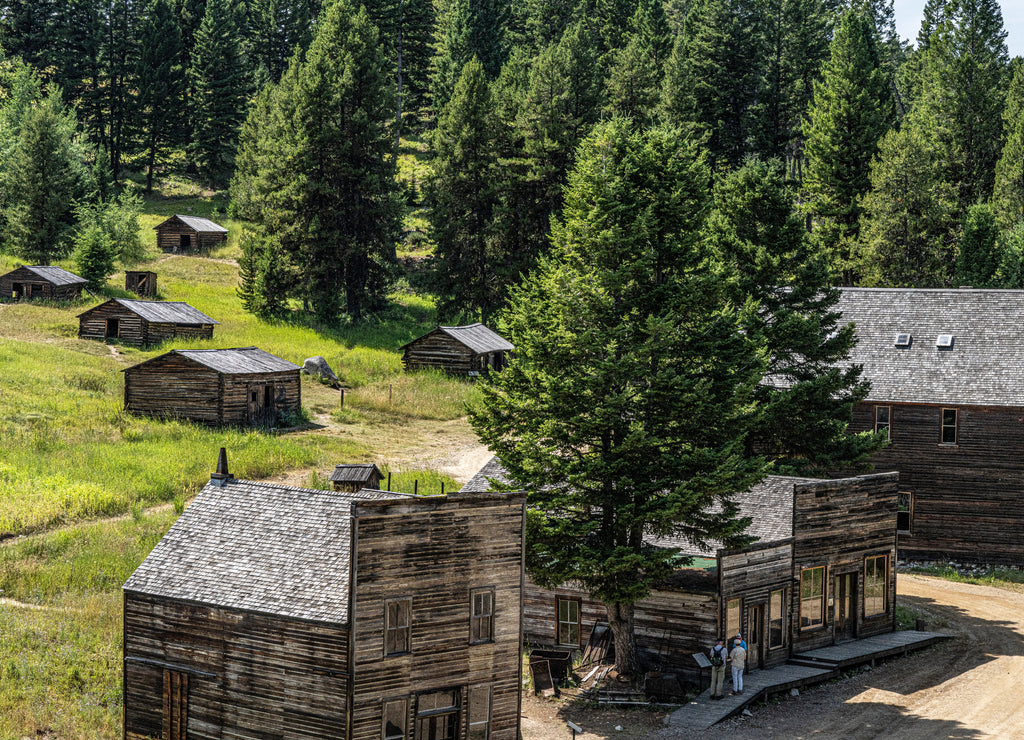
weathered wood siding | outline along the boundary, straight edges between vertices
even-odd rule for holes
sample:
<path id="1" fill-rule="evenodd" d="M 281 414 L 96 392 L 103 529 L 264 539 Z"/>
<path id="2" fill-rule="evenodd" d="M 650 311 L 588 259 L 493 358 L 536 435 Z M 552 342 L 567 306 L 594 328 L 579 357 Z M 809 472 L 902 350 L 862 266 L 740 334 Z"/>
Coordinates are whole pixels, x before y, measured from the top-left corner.
<path id="1" fill-rule="evenodd" d="M 890 445 L 871 458 L 878 470 L 900 470 L 900 490 L 913 493 L 912 532 L 898 534 L 898 548 L 903 559 L 951 559 L 1016 565 L 1024 561 L 1024 429 L 1024 409 L 999 407 L 884 404 L 891 406 Z M 958 408 L 958 441 L 956 445 L 940 444 L 941 408 Z M 874 403 L 855 406 L 852 425 L 853 432 L 874 429 Z"/>
<path id="2" fill-rule="evenodd" d="M 223 376 L 221 422 L 225 424 L 245 425 L 250 423 L 248 412 L 248 390 L 254 386 L 273 385 L 275 409 L 278 415 L 284 412 L 297 412 L 301 406 L 301 388 L 300 371 L 296 369 L 277 373 L 245 374 L 233 374 Z"/>
<path id="3" fill-rule="evenodd" d="M 838 599 L 834 599 L 834 578 L 845 573 L 854 574 L 856 589 L 854 603 L 856 620 L 855 637 L 862 637 L 892 631 L 895 625 L 896 579 L 894 569 L 896 550 L 896 522 L 898 473 L 887 473 L 837 481 L 822 481 L 796 485 L 794 505 L 793 578 L 792 594 L 795 601 L 792 623 L 794 652 L 799 652 L 831 644 L 834 640 L 835 612 Z M 823 626 L 801 630 L 799 616 L 800 576 L 802 569 L 825 566 L 825 617 Z M 885 614 L 864 618 L 864 570 L 866 558 L 878 555 L 888 556 L 888 589 Z"/>
<path id="4" fill-rule="evenodd" d="M 103 341 L 107 339 L 107 320 L 112 319 L 118 320 L 118 331 L 116 336 L 112 338 L 127 344 L 142 346 L 146 344 L 146 324 L 141 317 L 113 301 L 101 305 L 79 317 L 80 325 L 78 334 L 79 338 L 93 339 Z"/>
<path id="5" fill-rule="evenodd" d="M 603 604 L 589 597 L 587 593 L 570 585 L 563 586 L 553 591 L 539 587 L 527 577 L 524 592 L 523 628 L 525 642 L 530 645 L 545 646 L 557 646 L 557 599 L 561 597 L 580 601 L 580 645 L 563 647 L 585 647 L 595 623 L 608 623 L 607 610 Z"/>
<path id="6" fill-rule="evenodd" d="M 448 689 L 461 690 L 460 738 L 466 738 L 468 688 L 487 685 L 492 688 L 490 740 L 517 740 L 519 715 L 524 499 L 475 494 L 462 498 L 455 494 L 431 506 L 429 499 L 401 504 L 382 502 L 356 504 L 352 550 L 354 559 L 353 606 L 353 657 L 352 740 L 380 740 L 384 699 L 408 698 L 408 737 L 412 737 L 417 694 Z M 384 657 L 385 599 L 411 598 L 411 650 L 407 653 Z M 470 590 L 476 588 L 494 588 L 494 640 L 483 644 L 470 644 Z"/>
<path id="7" fill-rule="evenodd" d="M 227 234 L 216 232 L 197 232 L 176 218 L 157 227 L 157 242 L 158 248 L 165 252 L 174 253 L 191 253 L 210 249 L 227 240 Z M 181 238 L 183 235 L 189 238 L 189 247 L 183 247 Z"/>
<path id="8" fill-rule="evenodd" d="M 125 289 L 141 297 L 153 297 L 157 295 L 157 273 L 145 271 L 126 271 Z"/>
<path id="9" fill-rule="evenodd" d="M 222 392 L 221 374 L 176 354 L 171 354 L 125 370 L 124 404 L 127 412 L 146 416 L 188 419 L 210 425 L 223 424 L 220 400 Z"/>
<path id="10" fill-rule="evenodd" d="M 211 339 L 213 335 L 214 324 L 193 325 L 172 323 L 159 323 L 145 322 L 145 345 L 150 346 L 175 338 L 188 339 Z"/>
<path id="11" fill-rule="evenodd" d="M 741 630 L 745 636 L 753 633 L 753 626 L 749 622 L 751 606 L 761 606 L 762 623 L 757 631 L 762 635 L 761 646 L 764 666 L 785 663 L 789 656 L 790 641 L 786 638 L 783 645 L 774 649 L 768 647 L 769 598 L 772 591 L 786 589 L 784 624 L 789 625 L 791 616 L 793 565 L 793 547 L 791 539 L 783 542 L 753 545 L 739 550 L 721 552 L 719 558 L 721 577 L 722 611 L 718 628 L 718 634 L 728 639 L 734 636 L 726 633 L 726 619 L 725 608 L 729 601 L 735 599 L 741 599 Z"/>
<path id="12" fill-rule="evenodd" d="M 26 294 L 20 298 L 26 300 L 31 298 L 58 301 L 69 301 L 76 300 L 81 297 L 83 284 L 57 286 L 43 279 L 25 268 L 21 267 L 0 277 L 0 301 L 9 301 L 14 300 L 14 284 L 18 283 L 26 287 Z M 38 286 L 38 294 L 31 294 L 31 286 Z"/>
<path id="13" fill-rule="evenodd" d="M 464 345 L 443 332 L 435 331 L 415 341 L 405 348 L 402 360 L 405 370 L 412 371 L 423 369 L 438 369 L 454 374 L 468 375 L 470 371 L 478 369 L 476 362 L 477 355 Z"/>
<path id="14" fill-rule="evenodd" d="M 349 637 L 348 626 L 318 624 L 156 598 L 128 592 L 125 598 L 124 692 L 125 704 L 125 739 L 161 738 L 163 715 L 163 670 L 167 668 L 188 674 L 188 739 L 199 740 L 288 738 L 298 740 L 346 737 Z"/>

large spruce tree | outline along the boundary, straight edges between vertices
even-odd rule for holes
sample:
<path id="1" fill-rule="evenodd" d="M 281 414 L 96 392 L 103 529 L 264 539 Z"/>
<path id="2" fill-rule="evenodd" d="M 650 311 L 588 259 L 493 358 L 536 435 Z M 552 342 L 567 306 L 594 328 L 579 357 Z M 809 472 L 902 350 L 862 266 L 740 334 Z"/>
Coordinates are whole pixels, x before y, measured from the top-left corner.
<path id="1" fill-rule="evenodd" d="M 1000 158 L 996 165 L 993 204 L 998 223 L 1004 228 L 1010 228 L 1018 222 L 1024 221 L 1024 61 L 1018 60 L 1007 94 L 1003 123 L 1004 141 Z"/>
<path id="2" fill-rule="evenodd" d="M 137 76 L 138 82 L 137 102 L 141 120 L 140 129 L 146 156 L 146 193 L 152 190 L 154 174 L 161 154 L 170 144 L 180 140 L 182 119 L 180 111 L 180 100 L 185 88 L 185 72 L 181 66 L 182 44 L 180 33 L 170 5 L 166 0 L 152 0 L 141 28 Z"/>

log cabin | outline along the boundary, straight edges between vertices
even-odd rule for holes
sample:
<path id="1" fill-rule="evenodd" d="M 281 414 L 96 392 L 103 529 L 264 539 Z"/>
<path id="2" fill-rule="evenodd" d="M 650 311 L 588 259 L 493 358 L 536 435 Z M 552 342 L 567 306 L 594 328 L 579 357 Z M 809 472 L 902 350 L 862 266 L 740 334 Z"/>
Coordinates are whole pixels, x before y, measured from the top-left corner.
<path id="1" fill-rule="evenodd" d="M 300 367 L 255 347 L 229 349 L 174 350 L 125 369 L 124 405 L 127 412 L 144 416 L 185 419 L 211 426 L 226 425 L 272 427 L 280 422 L 282 414 L 297 413 L 301 407 Z"/>
<path id="2" fill-rule="evenodd" d="M 51 266 L 22 266 L 0 277 L 0 301 L 40 299 L 58 301 L 71 301 L 80 298 L 83 287 L 87 284 L 87 280 L 59 267 Z"/>
<path id="3" fill-rule="evenodd" d="M 1024 562 L 1024 361 L 1024 291 L 1011 290 L 843 288 L 838 307 L 845 322 L 853 322 L 858 340 L 850 359 L 863 367 L 863 377 L 872 384 L 868 397 L 853 410 L 852 431 L 876 430 L 887 433 L 890 444 L 872 457 L 876 468 L 900 470 L 900 510 L 898 518 L 898 546 L 900 557 L 913 560 L 955 559 L 960 561 L 1012 564 Z"/>
<path id="4" fill-rule="evenodd" d="M 340 493 L 233 479 L 225 463 L 124 585 L 124 736 L 126 740 L 263 740 L 267 738 L 363 740 L 414 738 L 421 740 L 519 740 L 522 564 L 525 500 L 522 494 L 416 496 L 372 490 Z"/>
<path id="5" fill-rule="evenodd" d="M 382 473 L 375 464 L 338 464 L 329 477 L 335 491 L 356 491 L 364 489 L 379 489 L 383 477 Z"/>
<path id="6" fill-rule="evenodd" d="M 892 472 L 832 480 L 771 476 L 750 490 L 736 496 L 740 516 L 752 518 L 746 533 L 755 539 L 747 547 L 700 549 L 682 540 L 651 538 L 651 544 L 672 548 L 692 558 L 690 566 L 681 568 L 635 605 L 635 634 L 643 662 L 649 667 L 697 676 L 691 654 L 708 650 L 718 636 L 733 637 L 741 630 L 748 645 L 748 665 L 757 668 L 785 663 L 795 653 L 895 630 L 896 587 L 895 550 L 898 473 Z M 572 584 L 553 590 L 539 588 L 527 578 L 524 593 L 524 640 L 533 645 L 575 650 L 584 648 L 595 625 L 607 623 L 606 607 Z M 490 481 L 510 482 L 499 461 L 493 459 L 461 489 L 465 493 L 490 490 Z"/>
<path id="7" fill-rule="evenodd" d="M 228 230 L 206 218 L 176 214 L 156 226 L 158 248 L 164 252 L 186 254 L 210 249 L 227 240 Z"/>
<path id="8" fill-rule="evenodd" d="M 147 347 L 174 338 L 197 339 L 211 339 L 213 335 L 213 326 L 220 323 L 184 302 L 150 301 L 122 299 L 112 299 L 79 315 L 79 337 L 104 341 L 118 340 L 126 344 Z"/>
<path id="9" fill-rule="evenodd" d="M 456 375 L 476 376 L 491 369 L 501 369 L 507 362 L 507 353 L 514 350 L 514 346 L 499 335 L 482 324 L 475 323 L 467 326 L 440 326 L 399 348 L 403 351 L 402 361 L 405 370 L 438 369 Z"/>
<path id="10" fill-rule="evenodd" d="M 126 271 L 125 290 L 141 297 L 155 297 L 157 294 L 157 273 L 148 271 Z"/>

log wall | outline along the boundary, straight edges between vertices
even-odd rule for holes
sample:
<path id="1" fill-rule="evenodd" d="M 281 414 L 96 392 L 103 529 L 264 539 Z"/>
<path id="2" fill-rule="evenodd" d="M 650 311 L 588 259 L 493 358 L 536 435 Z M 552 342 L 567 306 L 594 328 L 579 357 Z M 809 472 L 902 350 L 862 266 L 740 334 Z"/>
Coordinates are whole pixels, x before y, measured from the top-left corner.
<path id="1" fill-rule="evenodd" d="M 253 423 L 248 414 L 248 393 L 250 386 L 274 385 L 275 408 L 278 415 L 284 412 L 297 412 L 301 406 L 301 388 L 300 371 L 296 369 L 277 373 L 223 375 L 221 421 L 225 424 L 242 425 Z"/>
<path id="2" fill-rule="evenodd" d="M 458 738 L 467 738 L 467 691 L 472 686 L 492 687 L 490 740 L 516 740 L 519 729 L 521 663 L 522 561 L 524 529 L 524 499 L 475 494 L 463 498 L 453 495 L 432 504 L 429 499 L 398 505 L 357 504 L 352 547 L 356 564 L 353 588 L 353 657 L 352 740 L 380 740 L 383 704 L 386 699 L 408 699 L 407 734 L 411 738 L 417 694 L 454 688 L 461 692 Z M 385 600 L 391 598 L 411 599 L 411 650 L 404 654 L 384 656 Z M 493 641 L 470 645 L 470 591 L 474 588 L 494 588 Z"/>
<path id="3" fill-rule="evenodd" d="M 210 249 L 225 241 L 227 237 L 226 233 L 212 232 L 197 232 L 180 221 L 174 219 L 169 222 L 156 227 L 158 248 L 164 252 L 173 253 L 191 253 Z M 182 235 L 189 237 L 189 245 L 186 249 L 181 242 Z"/>
<path id="4" fill-rule="evenodd" d="M 477 355 L 464 345 L 440 331 L 435 331 L 415 341 L 405 348 L 402 360 L 405 370 L 410 371 L 425 369 L 438 369 L 452 374 L 467 375 L 478 368 Z"/>
<path id="5" fill-rule="evenodd" d="M 124 404 L 127 412 L 146 416 L 187 419 L 209 425 L 223 424 L 220 402 L 222 391 L 221 374 L 176 354 L 169 355 L 125 370 Z"/>
<path id="6" fill-rule="evenodd" d="M 78 335 L 81 338 L 104 341 L 108 339 L 106 332 L 108 319 L 118 319 L 118 332 L 116 337 L 111 337 L 124 343 L 139 346 L 146 346 L 146 323 L 136 314 L 126 309 L 115 301 L 110 301 L 95 308 L 79 317 L 80 325 Z"/>
<path id="7" fill-rule="evenodd" d="M 958 441 L 956 445 L 940 444 L 941 405 L 885 404 L 891 406 L 890 445 L 872 456 L 876 469 L 900 471 L 900 490 L 913 493 L 913 509 L 910 533 L 899 533 L 898 544 L 901 558 L 918 560 L 947 559 L 1016 565 L 1024 561 L 1024 455 L 1024 409 L 974 406 L 958 406 Z M 873 429 L 875 404 L 861 404 L 855 407 L 851 429 L 857 431 Z"/>
<path id="8" fill-rule="evenodd" d="M 141 297 L 155 297 L 157 294 L 157 273 L 145 271 L 126 271 L 125 289 Z"/>
<path id="9" fill-rule="evenodd" d="M 14 300 L 14 282 L 25 286 L 26 293 L 20 299 L 38 299 L 58 301 L 69 301 L 76 300 L 81 297 L 83 284 L 78 284 L 58 286 L 42 279 L 37 275 L 22 267 L 4 275 L 0 276 L 0 301 L 9 301 Z M 34 295 L 30 294 L 31 286 L 38 286 L 38 294 Z"/>
<path id="10" fill-rule="evenodd" d="M 188 739 L 194 740 L 289 738 L 295 740 L 317 740 L 346 737 L 349 633 L 346 626 L 309 623 L 128 593 L 125 598 L 124 691 L 126 740 L 161 738 L 164 708 L 163 687 L 164 668 L 187 673 Z"/>

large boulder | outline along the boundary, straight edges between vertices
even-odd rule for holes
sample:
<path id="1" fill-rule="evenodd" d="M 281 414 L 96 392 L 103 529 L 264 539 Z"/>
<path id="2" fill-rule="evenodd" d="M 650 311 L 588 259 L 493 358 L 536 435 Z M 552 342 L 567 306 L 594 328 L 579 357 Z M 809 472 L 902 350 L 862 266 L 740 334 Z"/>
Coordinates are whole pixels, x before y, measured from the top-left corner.
<path id="1" fill-rule="evenodd" d="M 305 360 L 302 370 L 305 373 L 332 385 L 337 385 L 339 380 L 323 356 L 314 356 Z"/>

